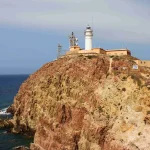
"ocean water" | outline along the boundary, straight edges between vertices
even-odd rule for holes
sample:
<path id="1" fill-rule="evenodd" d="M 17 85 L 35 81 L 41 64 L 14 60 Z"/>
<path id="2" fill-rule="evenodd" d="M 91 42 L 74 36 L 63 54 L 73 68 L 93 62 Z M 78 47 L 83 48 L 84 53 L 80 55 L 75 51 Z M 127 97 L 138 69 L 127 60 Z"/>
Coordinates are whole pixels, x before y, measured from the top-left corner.
<path id="1" fill-rule="evenodd" d="M 21 84 L 28 78 L 28 75 L 0 75 L 0 110 L 4 110 L 8 107 L 13 103 L 13 99 L 14 97 L 17 93 Z M 29 146 L 29 144 L 34 140 L 27 137 L 19 134 L 18 135 L 10 133 L 7 132 L 7 129 L 0 129 L 0 150 L 12 150 L 14 147 L 22 145 Z M 0 119 L 10 117 L 10 115 L 5 115 L 0 113 Z"/>

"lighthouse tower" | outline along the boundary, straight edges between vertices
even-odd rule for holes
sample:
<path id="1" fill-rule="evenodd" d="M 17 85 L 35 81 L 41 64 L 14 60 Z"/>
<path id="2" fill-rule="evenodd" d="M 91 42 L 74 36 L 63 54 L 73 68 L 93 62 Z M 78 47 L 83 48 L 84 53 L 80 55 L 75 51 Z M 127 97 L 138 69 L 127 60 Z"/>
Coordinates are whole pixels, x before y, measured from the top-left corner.
<path id="1" fill-rule="evenodd" d="M 85 33 L 84 31 L 85 39 L 85 50 L 92 50 L 92 43 L 93 31 L 89 25 L 86 27 Z"/>

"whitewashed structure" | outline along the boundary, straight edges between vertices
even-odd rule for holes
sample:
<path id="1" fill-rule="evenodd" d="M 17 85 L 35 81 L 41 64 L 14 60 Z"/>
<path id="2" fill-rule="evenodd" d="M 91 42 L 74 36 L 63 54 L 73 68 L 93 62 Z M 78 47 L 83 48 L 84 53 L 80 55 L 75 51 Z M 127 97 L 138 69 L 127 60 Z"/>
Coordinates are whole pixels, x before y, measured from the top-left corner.
<path id="1" fill-rule="evenodd" d="M 93 31 L 89 25 L 86 27 L 85 33 L 84 31 L 85 39 L 85 50 L 92 50 L 92 43 Z"/>

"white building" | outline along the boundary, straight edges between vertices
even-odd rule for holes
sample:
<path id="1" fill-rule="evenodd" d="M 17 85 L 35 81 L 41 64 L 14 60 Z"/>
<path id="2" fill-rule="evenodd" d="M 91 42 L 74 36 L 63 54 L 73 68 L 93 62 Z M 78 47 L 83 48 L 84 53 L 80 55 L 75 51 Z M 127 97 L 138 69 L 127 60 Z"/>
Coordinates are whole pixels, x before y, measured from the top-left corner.
<path id="1" fill-rule="evenodd" d="M 85 39 L 85 50 L 92 50 L 92 43 L 93 31 L 89 25 L 86 27 L 85 33 L 84 31 Z"/>

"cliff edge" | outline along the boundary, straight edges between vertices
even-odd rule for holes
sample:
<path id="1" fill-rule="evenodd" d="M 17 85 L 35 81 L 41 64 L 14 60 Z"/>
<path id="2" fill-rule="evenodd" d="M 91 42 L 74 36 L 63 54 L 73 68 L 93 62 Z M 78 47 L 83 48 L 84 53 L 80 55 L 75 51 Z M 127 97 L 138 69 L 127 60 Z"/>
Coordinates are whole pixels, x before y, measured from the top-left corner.
<path id="1" fill-rule="evenodd" d="M 132 71 L 132 66 L 134 63 L 131 58 L 113 58 L 111 59 L 107 56 L 84 56 L 79 56 L 65 57 L 46 64 L 36 72 L 29 77 L 21 86 L 15 98 L 12 107 L 14 114 L 12 121 L 14 125 L 13 132 L 35 132 L 34 141 L 30 146 L 31 150 L 150 150 L 150 90 L 148 86 L 149 82 L 149 68 L 143 68 L 139 71 Z M 122 67 L 118 70 L 117 66 Z"/>

